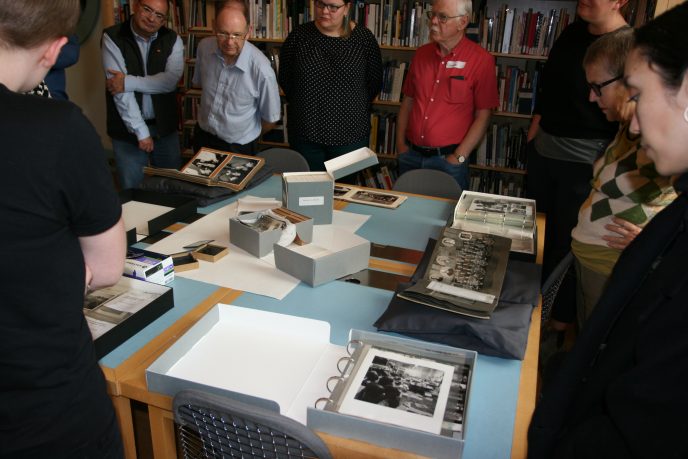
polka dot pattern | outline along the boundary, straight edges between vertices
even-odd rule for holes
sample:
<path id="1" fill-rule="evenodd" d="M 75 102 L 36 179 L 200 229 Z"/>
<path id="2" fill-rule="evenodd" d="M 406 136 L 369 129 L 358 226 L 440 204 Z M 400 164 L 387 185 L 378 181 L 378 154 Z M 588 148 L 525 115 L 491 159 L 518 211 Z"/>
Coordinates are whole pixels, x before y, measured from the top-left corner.
<path id="1" fill-rule="evenodd" d="M 280 60 L 279 82 L 288 102 L 287 119 L 290 138 L 300 141 L 332 145 L 343 145 L 355 142 L 369 135 L 371 102 L 380 91 L 382 82 L 382 66 L 380 49 L 372 33 L 364 26 L 356 26 L 347 38 L 326 36 L 319 32 L 313 21 L 298 27 L 290 33 L 281 49 Z"/>

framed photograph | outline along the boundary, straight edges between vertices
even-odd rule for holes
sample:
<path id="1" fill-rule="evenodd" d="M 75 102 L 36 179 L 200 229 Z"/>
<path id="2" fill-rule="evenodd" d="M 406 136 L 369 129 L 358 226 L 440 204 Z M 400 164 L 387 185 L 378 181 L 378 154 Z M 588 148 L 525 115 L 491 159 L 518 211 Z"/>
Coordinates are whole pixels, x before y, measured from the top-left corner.
<path id="1" fill-rule="evenodd" d="M 440 362 L 373 347 L 370 347 L 358 366 L 356 373 L 351 376 L 352 380 L 342 398 L 338 411 L 342 413 L 437 434 L 441 432 L 453 379 L 454 367 Z"/>
<path id="2" fill-rule="evenodd" d="M 406 196 L 389 192 L 385 192 L 368 189 L 363 189 L 350 186 L 335 185 L 334 196 L 337 199 L 360 204 L 369 205 L 393 209 L 399 207 L 407 198 Z"/>

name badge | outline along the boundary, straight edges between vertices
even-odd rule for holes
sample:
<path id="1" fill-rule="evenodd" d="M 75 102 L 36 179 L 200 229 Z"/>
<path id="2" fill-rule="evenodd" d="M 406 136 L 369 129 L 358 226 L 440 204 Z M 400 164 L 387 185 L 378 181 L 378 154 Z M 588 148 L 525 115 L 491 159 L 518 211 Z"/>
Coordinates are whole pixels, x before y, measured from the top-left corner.
<path id="1" fill-rule="evenodd" d="M 447 69 L 453 69 L 451 68 L 461 69 L 465 67 L 466 63 L 467 62 L 459 61 L 447 61 L 446 66 Z"/>

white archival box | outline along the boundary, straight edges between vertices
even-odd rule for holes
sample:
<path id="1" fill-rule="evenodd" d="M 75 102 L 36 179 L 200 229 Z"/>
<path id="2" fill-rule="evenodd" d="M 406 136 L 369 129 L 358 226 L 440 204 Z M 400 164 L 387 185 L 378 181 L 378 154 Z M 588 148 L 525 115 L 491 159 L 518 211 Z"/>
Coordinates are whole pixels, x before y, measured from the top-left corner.
<path id="1" fill-rule="evenodd" d="M 448 437 L 353 416 L 314 408 L 315 401 L 328 394 L 327 385 L 328 378 L 338 373 L 338 361 L 343 358 L 350 359 L 346 346 L 330 344 L 330 327 L 327 322 L 223 304 L 217 304 L 146 369 L 147 390 L 172 396 L 183 389 L 195 389 L 230 397 L 276 411 L 316 430 L 372 443 L 385 447 L 400 449 L 438 458 L 461 458 L 464 438 Z M 350 334 L 351 339 L 404 352 L 442 356 L 444 361 L 469 362 L 474 367 L 477 356 L 475 352 L 427 342 L 353 329 Z"/>
<path id="2" fill-rule="evenodd" d="M 332 223 L 334 184 L 335 180 L 354 173 L 378 163 L 377 155 L 367 147 L 363 147 L 325 162 L 326 172 L 292 172 L 283 174 L 283 201 L 286 208 L 311 217 L 316 225 Z"/>

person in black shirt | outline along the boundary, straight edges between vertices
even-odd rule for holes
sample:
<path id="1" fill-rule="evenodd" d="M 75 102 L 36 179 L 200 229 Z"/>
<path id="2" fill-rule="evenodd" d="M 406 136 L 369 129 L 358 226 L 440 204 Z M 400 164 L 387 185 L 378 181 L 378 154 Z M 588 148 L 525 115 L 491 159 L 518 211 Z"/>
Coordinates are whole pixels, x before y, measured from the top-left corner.
<path id="1" fill-rule="evenodd" d="M 571 249 L 571 230 L 576 226 L 578 210 L 590 192 L 590 181 L 592 177 L 592 165 L 618 131 L 618 124 L 607 121 L 595 103 L 589 101 L 589 90 L 582 63 L 587 47 L 600 36 L 627 25 L 620 11 L 628 0 L 586 0 L 578 3 L 577 13 L 581 20 L 574 22 L 563 31 L 553 46 L 539 82 L 533 119 L 528 135 L 529 141 L 527 187 L 527 197 L 537 200 L 537 210 L 547 214 L 543 265 L 544 280 Z M 553 329 L 562 330 L 576 319 L 575 286 L 575 282 L 562 286 L 552 311 Z"/>
<path id="2" fill-rule="evenodd" d="M 23 94 L 38 85 L 53 65 L 76 24 L 80 9 L 78 0 L 0 0 L 0 136 L 3 142 L 0 159 L 3 178 L 0 182 L 0 287 L 0 406 L 0 458 L 119 458 L 123 456 L 121 441 L 111 400 L 106 391 L 105 380 L 96 359 L 92 337 L 83 313 L 85 291 L 114 284 L 122 275 L 125 252 L 125 239 L 119 202 L 101 143 L 93 127 L 76 106 L 69 102 Z"/>
<path id="3" fill-rule="evenodd" d="M 289 145 L 306 158 L 311 170 L 325 170 L 323 162 L 358 148 L 368 146 L 370 131 L 370 113 L 371 103 L 380 91 L 382 83 L 382 66 L 380 49 L 373 35 L 366 27 L 357 25 L 348 18 L 351 5 L 350 0 L 315 0 L 315 20 L 298 26 L 290 33 L 281 49 L 278 80 L 288 102 L 287 111 Z"/>
<path id="4" fill-rule="evenodd" d="M 623 252 L 613 270 L 607 287 L 569 354 L 550 383 L 545 385 L 530 426 L 528 437 L 528 457 L 532 459 L 583 458 L 688 458 L 688 393 L 686 386 L 688 375 L 688 272 L 685 265 L 688 254 L 688 72 L 688 3 L 682 3 L 635 31 L 635 45 L 626 61 L 624 79 L 632 100 L 637 102 L 629 130 L 642 134 L 642 143 L 660 175 L 677 177 L 674 186 L 679 196 L 652 220 Z"/>

